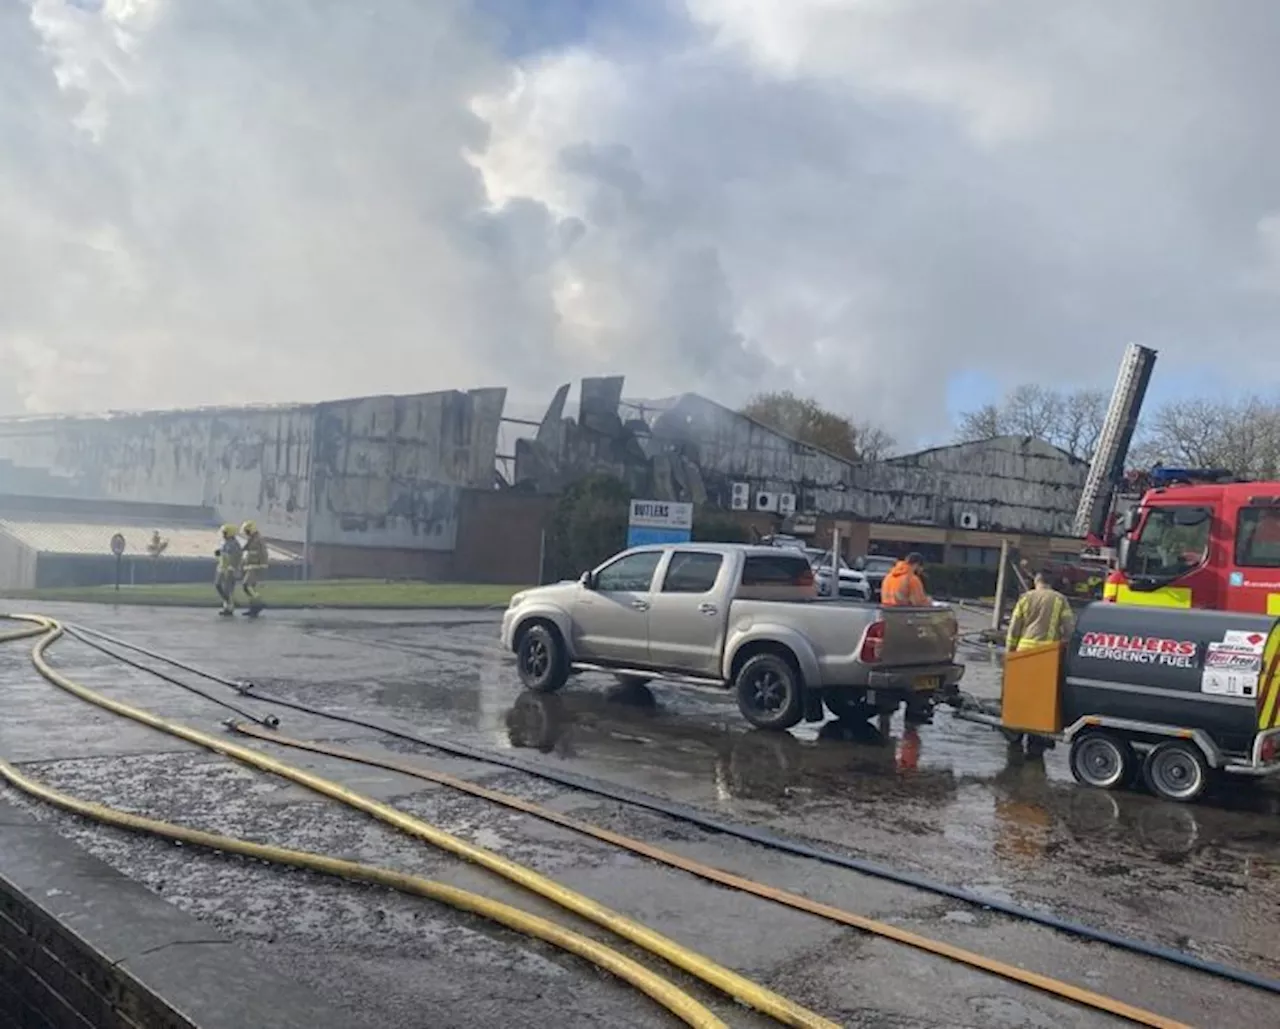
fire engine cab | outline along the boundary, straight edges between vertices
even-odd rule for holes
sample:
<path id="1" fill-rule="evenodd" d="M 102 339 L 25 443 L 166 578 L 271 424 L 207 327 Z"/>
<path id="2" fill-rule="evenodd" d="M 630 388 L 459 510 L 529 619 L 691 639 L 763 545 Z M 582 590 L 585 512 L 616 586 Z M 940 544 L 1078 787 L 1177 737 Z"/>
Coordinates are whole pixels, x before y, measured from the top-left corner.
<path id="1" fill-rule="evenodd" d="M 1169 485 L 1148 489 L 1139 505 L 1126 513 L 1117 566 L 1104 587 L 1104 599 L 1117 603 L 1150 607 L 1211 609 L 1280 616 L 1280 483 L 1219 481 L 1229 473 L 1216 470 L 1205 472 L 1184 472 Z"/>

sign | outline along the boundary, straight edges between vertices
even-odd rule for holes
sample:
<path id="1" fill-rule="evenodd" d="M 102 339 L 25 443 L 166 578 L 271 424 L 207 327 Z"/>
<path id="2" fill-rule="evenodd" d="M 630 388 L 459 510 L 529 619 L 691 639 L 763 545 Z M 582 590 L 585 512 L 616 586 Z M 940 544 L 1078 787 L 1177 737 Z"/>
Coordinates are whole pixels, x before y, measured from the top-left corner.
<path id="1" fill-rule="evenodd" d="M 791 531 L 799 536 L 812 536 L 816 534 L 817 528 L 817 520 L 816 516 L 810 515 L 794 515 L 791 524 L 792 526 Z"/>
<path id="2" fill-rule="evenodd" d="M 1107 661 L 1158 665 L 1180 668 L 1195 668 L 1198 644 L 1194 641 L 1093 632 L 1085 632 L 1081 638 L 1078 653 L 1080 657 Z"/>
<path id="3" fill-rule="evenodd" d="M 112 537 L 110 541 L 110 547 L 112 552 L 115 557 L 115 574 L 114 589 L 118 592 L 120 588 L 122 557 L 126 548 L 126 540 L 122 533 L 117 532 Z"/>
<path id="4" fill-rule="evenodd" d="M 632 499 L 630 507 L 627 542 L 628 547 L 645 545 L 688 542 L 691 538 L 693 518 L 693 505 L 689 503 Z"/>
<path id="5" fill-rule="evenodd" d="M 1262 670 L 1262 650 L 1248 644 L 1242 645 L 1225 642 L 1208 644 L 1201 683 L 1201 691 L 1207 694 L 1232 697 L 1253 698 L 1257 696 L 1259 678 Z"/>

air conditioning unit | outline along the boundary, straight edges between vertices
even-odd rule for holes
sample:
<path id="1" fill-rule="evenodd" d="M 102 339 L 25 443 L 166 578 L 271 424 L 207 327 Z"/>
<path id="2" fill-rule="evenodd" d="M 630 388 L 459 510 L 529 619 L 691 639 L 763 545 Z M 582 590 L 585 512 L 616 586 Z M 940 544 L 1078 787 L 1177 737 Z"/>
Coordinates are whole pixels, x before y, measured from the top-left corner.
<path id="1" fill-rule="evenodd" d="M 746 482 L 734 482 L 731 488 L 730 509 L 744 511 L 751 509 L 750 484 Z"/>
<path id="2" fill-rule="evenodd" d="M 979 528 L 979 520 L 977 512 L 968 511 L 964 511 L 959 514 L 959 526 L 963 529 L 975 530 Z"/>
<path id="3" fill-rule="evenodd" d="M 754 509 L 758 511 L 762 511 L 773 512 L 778 510 L 778 494 L 767 491 L 761 491 L 756 494 L 755 498 Z"/>
<path id="4" fill-rule="evenodd" d="M 777 495 L 777 511 L 781 514 L 786 515 L 790 515 L 794 513 L 796 509 L 796 495 L 793 493 L 781 493 Z"/>

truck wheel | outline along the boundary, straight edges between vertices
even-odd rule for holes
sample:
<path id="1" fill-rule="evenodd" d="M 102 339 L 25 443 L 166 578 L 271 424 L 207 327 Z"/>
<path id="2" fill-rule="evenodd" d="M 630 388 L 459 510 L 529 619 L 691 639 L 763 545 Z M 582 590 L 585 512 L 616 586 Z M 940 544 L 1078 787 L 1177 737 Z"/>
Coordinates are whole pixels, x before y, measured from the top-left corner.
<path id="1" fill-rule="evenodd" d="M 551 693 L 560 689 L 568 679 L 569 668 L 565 649 L 557 632 L 546 623 L 536 623 L 521 633 L 516 649 L 518 673 L 521 681 L 526 688 L 540 693 Z"/>
<path id="2" fill-rule="evenodd" d="M 1069 757 L 1069 762 L 1072 774 L 1079 783 L 1101 789 L 1118 789 L 1126 785 L 1132 778 L 1136 760 L 1132 746 L 1125 740 L 1109 732 L 1094 730 L 1081 733 L 1072 741 Z"/>
<path id="3" fill-rule="evenodd" d="M 738 703 L 741 713 L 753 725 L 759 728 L 782 731 L 789 729 L 798 723 L 803 715 L 803 686 L 798 670 L 786 659 L 775 653 L 761 653 L 750 658 L 741 667 L 735 681 Z"/>
<path id="4" fill-rule="evenodd" d="M 853 691 L 837 690 L 827 690 L 823 697 L 826 707 L 834 717 L 842 721 L 855 722 L 866 721 L 876 716 L 877 708 L 865 700 L 863 695 Z"/>
<path id="5" fill-rule="evenodd" d="M 1143 767 L 1144 780 L 1153 793 L 1162 799 L 1183 803 L 1194 801 L 1204 792 L 1210 780 L 1211 770 L 1199 747 L 1191 741 L 1172 740 L 1160 744 L 1149 753 Z"/>

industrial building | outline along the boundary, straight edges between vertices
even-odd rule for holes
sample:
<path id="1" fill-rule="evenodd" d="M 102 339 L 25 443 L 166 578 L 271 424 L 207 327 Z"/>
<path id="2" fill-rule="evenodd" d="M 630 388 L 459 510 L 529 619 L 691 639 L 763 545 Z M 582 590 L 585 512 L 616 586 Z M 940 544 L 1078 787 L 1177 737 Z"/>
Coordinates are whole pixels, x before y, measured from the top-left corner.
<path id="1" fill-rule="evenodd" d="M 1029 551 L 1077 551 L 1080 541 L 1067 537 L 1088 466 L 1040 440 L 1009 437 L 928 450 L 874 463 L 853 463 L 788 437 L 695 393 L 648 403 L 622 400 L 622 377 L 583 379 L 577 418 L 566 413 L 569 385 L 560 388 L 541 419 L 506 418 L 504 388 L 358 398 L 316 404 L 0 420 L 0 588 L 25 588 L 84 577 L 99 581 L 111 535 L 125 532 L 130 556 L 146 551 L 130 534 L 160 532 L 171 541 L 161 561 L 132 566 L 132 575 L 177 576 L 180 563 L 208 546 L 219 523 L 255 519 L 283 562 L 317 578 L 351 576 L 524 583 L 538 577 L 541 531 L 555 498 L 569 482 L 591 473 L 613 474 L 629 484 L 634 494 L 720 507 L 755 527 L 824 533 L 838 527 L 853 547 L 924 550 L 932 561 L 991 564 L 1003 538 Z M 511 435 L 510 452 L 498 452 L 502 436 Z"/>
<path id="2" fill-rule="evenodd" d="M 0 586 L 11 591 L 93 585 L 124 584 L 212 582 L 220 537 L 214 513 L 204 509 L 185 509 L 162 505 L 93 503 L 69 498 L 23 498 L 0 495 Z M 301 554 L 278 545 L 268 546 L 274 578 L 295 578 L 301 574 Z M 125 544 L 119 558 L 112 552 L 112 539 L 119 534 Z"/>

